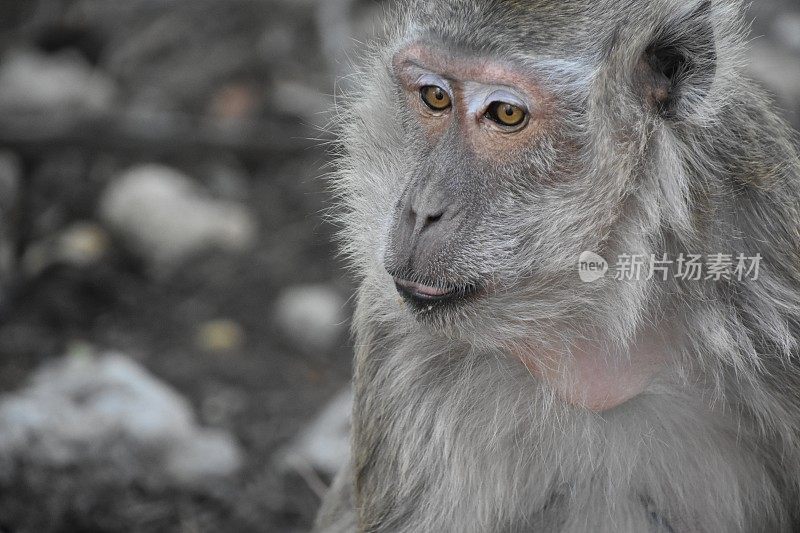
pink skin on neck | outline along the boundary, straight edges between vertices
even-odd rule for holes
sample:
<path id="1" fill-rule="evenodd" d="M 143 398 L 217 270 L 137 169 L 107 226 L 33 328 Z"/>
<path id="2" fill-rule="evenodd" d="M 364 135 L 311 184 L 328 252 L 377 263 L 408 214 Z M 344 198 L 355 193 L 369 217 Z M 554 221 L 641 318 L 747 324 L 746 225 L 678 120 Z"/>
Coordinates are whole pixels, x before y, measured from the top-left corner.
<path id="1" fill-rule="evenodd" d="M 535 377 L 544 380 L 564 402 L 595 412 L 601 412 L 611 410 L 640 395 L 654 378 L 666 365 L 668 357 L 664 337 L 656 334 L 651 334 L 636 340 L 625 350 L 615 349 L 590 340 L 580 340 L 563 349 L 556 349 L 551 346 L 544 348 L 516 346 L 512 351 Z"/>

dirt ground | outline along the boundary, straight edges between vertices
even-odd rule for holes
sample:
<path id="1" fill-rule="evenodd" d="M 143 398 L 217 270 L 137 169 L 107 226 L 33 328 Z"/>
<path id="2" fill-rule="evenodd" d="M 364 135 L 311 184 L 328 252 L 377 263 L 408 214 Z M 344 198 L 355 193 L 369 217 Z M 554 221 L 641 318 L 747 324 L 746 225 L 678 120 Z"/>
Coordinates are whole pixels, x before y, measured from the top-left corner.
<path id="1" fill-rule="evenodd" d="M 332 243 L 333 228 L 322 214 L 331 205 L 322 177 L 327 171 L 326 133 L 320 131 L 315 106 L 326 106 L 335 81 L 321 52 L 313 2 L 210 1 L 165 3 L 142 0 L 117 4 L 77 1 L 0 4 L 0 52 L 9 55 L 22 48 L 53 58 L 70 53 L 114 81 L 117 87 L 114 105 L 99 116 L 71 110 L 62 127 L 50 118 L 65 109 L 30 110 L 8 104 L 0 121 L 0 147 L 11 151 L 20 163 L 22 193 L 12 215 L 14 248 L 18 258 L 76 221 L 98 221 L 98 199 L 115 174 L 134 164 L 154 162 L 182 170 L 221 196 L 232 196 L 255 215 L 258 235 L 252 247 L 237 253 L 202 250 L 165 272 L 154 273 L 151 265 L 113 234 L 102 260 L 86 265 L 57 262 L 30 274 L 18 266 L 6 282 L 0 326 L 0 389 L 11 392 L 23 386 L 33 369 L 80 346 L 119 351 L 131 356 L 190 400 L 203 424 L 230 430 L 241 445 L 245 459 L 240 474 L 216 490 L 190 491 L 121 485 L 69 469 L 48 471 L 46 479 L 32 480 L 24 472 L 0 485 L 0 531 L 306 531 L 320 502 L 302 479 L 277 473 L 271 459 L 349 381 L 351 352 L 345 323 L 337 340 L 321 351 L 305 349 L 276 325 L 276 300 L 284 288 L 304 284 L 322 284 L 347 299 L 353 289 Z M 239 326 L 243 341 L 224 351 L 204 350 L 197 341 L 200 325 L 219 318 Z M 196 122 L 229 119 L 249 124 L 228 136 L 223 125 L 198 134 Z M 285 83 L 304 90 L 306 101 L 283 103 L 275 95 Z M 123 124 L 122 112 L 146 110 L 164 119 L 139 118 L 134 127 Z M 87 484 L 98 485 L 83 501 L 71 495 Z"/>

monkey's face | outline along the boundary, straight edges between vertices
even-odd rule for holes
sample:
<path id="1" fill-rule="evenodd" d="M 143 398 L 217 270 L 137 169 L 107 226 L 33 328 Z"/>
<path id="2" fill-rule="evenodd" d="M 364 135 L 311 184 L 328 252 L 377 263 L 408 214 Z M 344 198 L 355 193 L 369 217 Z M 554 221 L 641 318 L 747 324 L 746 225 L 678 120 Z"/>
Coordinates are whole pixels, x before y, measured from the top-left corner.
<path id="1" fill-rule="evenodd" d="M 570 17 L 536 19 L 548 10 L 526 2 L 502 2 L 503 8 L 472 12 L 469 3 L 453 1 L 419 6 L 409 30 L 377 55 L 377 65 L 348 109 L 350 114 L 344 141 L 349 153 L 339 182 L 351 214 L 347 226 L 349 251 L 356 253 L 373 287 L 380 287 L 382 310 L 396 310 L 448 335 L 495 341 L 559 334 L 568 323 L 625 328 L 638 319 L 653 283 L 623 285 L 606 279 L 584 284 L 577 268 L 582 252 L 595 252 L 612 262 L 619 254 L 657 254 L 669 216 L 688 218 L 680 166 L 674 159 L 659 163 L 674 147 L 660 150 L 657 142 L 667 120 L 689 120 L 688 113 L 698 108 L 714 74 L 712 56 L 705 57 L 707 24 L 688 30 L 682 21 L 676 38 L 652 35 L 652 22 L 642 19 L 639 33 L 631 26 L 622 43 L 616 19 L 605 19 L 601 9 L 590 2 L 575 4 L 571 16 L 598 27 L 596 34 L 553 27 L 552 21 L 573 22 Z M 665 200 L 664 190 L 680 192 Z M 406 305 L 397 307 L 398 295 Z M 508 31 L 523 26 L 526 32 Z"/>
<path id="2" fill-rule="evenodd" d="M 402 47 L 391 59 L 390 72 L 394 96 L 391 128 L 398 137 L 400 157 L 392 161 L 396 191 L 379 201 L 388 217 L 381 249 L 383 265 L 397 291 L 419 319 L 442 326 L 459 327 L 467 317 L 507 322 L 522 316 L 501 316 L 525 301 L 553 318 L 555 306 L 564 301 L 564 294 L 578 290 L 577 260 L 583 249 L 597 250 L 599 225 L 594 215 L 604 208 L 601 189 L 587 195 L 591 178 L 582 168 L 585 144 L 579 127 L 581 111 L 542 81 L 544 77 L 511 61 L 471 57 L 423 42 Z"/>
<path id="3" fill-rule="evenodd" d="M 397 91 L 408 159 L 414 163 L 407 168 L 401 194 L 394 208 L 385 265 L 403 296 L 413 305 L 422 307 L 469 298 L 485 291 L 497 265 L 493 257 L 509 248 L 509 241 L 489 231 L 492 225 L 503 224 L 505 216 L 499 203 L 514 180 L 515 167 L 524 170 L 523 160 L 536 152 L 537 134 L 547 116 L 545 97 L 534 82 L 498 64 L 485 68 L 475 62 L 435 53 L 428 45 L 413 45 L 402 50 L 393 57 L 392 72 Z"/>

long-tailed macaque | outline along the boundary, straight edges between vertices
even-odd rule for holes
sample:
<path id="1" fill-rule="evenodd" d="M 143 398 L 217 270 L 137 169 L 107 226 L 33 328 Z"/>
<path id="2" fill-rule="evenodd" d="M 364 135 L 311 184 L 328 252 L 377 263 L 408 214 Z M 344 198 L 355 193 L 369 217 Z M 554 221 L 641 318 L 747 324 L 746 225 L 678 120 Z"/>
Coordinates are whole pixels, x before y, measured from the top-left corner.
<path id="1" fill-rule="evenodd" d="M 368 54 L 356 88 L 342 109 L 342 154 L 334 182 L 342 202 L 343 242 L 360 281 L 356 318 L 355 399 L 351 464 L 339 475 L 318 519 L 318 531 L 430 533 L 451 532 L 788 532 L 800 529 L 800 161 L 793 134 L 771 108 L 770 100 L 742 73 L 746 29 L 738 0 L 408 0 L 397 9 L 390 36 Z"/>

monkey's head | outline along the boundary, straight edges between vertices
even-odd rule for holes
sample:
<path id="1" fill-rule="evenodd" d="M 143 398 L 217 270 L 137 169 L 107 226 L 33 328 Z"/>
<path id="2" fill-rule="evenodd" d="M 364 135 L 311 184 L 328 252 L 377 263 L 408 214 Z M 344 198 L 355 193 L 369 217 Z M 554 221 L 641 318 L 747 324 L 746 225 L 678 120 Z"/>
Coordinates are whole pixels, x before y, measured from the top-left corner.
<path id="1" fill-rule="evenodd" d="M 581 282 L 577 262 L 584 251 L 594 252 L 613 262 L 617 255 L 661 253 L 673 241 L 691 242 L 701 237 L 693 195 L 704 184 L 691 182 L 695 155 L 691 140 L 709 130 L 726 101 L 727 80 L 734 76 L 738 42 L 718 42 L 740 32 L 719 30 L 722 24 L 737 24 L 733 2 L 659 0 L 660 8 L 641 0 L 646 9 L 626 8 L 631 18 L 618 21 L 611 1 L 496 0 L 490 1 L 443 0 L 408 3 L 400 13 L 397 33 L 375 52 L 346 110 L 345 159 L 338 183 L 348 209 L 346 239 L 375 302 L 384 314 L 416 320 L 444 334 L 487 341 L 548 334 L 574 322 L 631 331 L 644 314 L 643 304 L 657 291 L 651 283 Z"/>

